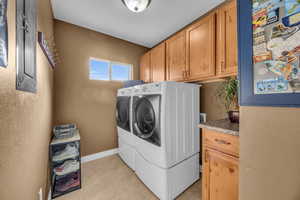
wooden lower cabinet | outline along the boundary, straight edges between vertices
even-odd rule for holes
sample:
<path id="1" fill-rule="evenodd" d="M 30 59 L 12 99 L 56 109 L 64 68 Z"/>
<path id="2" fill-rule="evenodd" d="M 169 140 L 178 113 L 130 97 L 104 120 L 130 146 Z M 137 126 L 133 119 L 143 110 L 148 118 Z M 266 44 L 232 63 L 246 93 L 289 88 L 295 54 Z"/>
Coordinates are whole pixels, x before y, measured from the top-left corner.
<path id="1" fill-rule="evenodd" d="M 237 157 L 238 153 L 236 152 L 234 156 L 224 152 L 216 146 L 211 146 L 205 143 L 205 138 L 213 131 L 207 131 L 204 128 L 203 135 L 203 164 L 202 187 L 202 200 L 238 200 L 239 190 L 239 158 Z M 216 138 L 215 141 L 221 141 L 220 146 L 226 144 L 226 139 L 224 140 L 224 137 L 219 137 L 223 139 Z M 226 134 L 221 133 L 217 133 L 222 136 Z M 236 135 L 232 137 L 237 137 Z"/>
<path id="2" fill-rule="evenodd" d="M 238 200 L 238 189 L 239 169 L 238 158 L 216 151 L 208 149 L 205 149 L 204 173 L 203 180 L 203 200 Z"/>

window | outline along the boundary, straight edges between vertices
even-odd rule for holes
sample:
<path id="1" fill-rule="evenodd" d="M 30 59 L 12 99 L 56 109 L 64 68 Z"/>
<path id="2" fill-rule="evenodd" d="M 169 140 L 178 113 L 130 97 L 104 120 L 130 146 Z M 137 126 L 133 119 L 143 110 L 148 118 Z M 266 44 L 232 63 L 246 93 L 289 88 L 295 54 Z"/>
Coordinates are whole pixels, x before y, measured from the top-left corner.
<path id="1" fill-rule="evenodd" d="M 120 81 L 124 81 L 131 80 L 132 76 L 132 65 L 128 64 L 124 64 L 111 61 L 97 59 L 91 58 L 89 62 L 89 79 L 92 80 L 107 80 Z"/>

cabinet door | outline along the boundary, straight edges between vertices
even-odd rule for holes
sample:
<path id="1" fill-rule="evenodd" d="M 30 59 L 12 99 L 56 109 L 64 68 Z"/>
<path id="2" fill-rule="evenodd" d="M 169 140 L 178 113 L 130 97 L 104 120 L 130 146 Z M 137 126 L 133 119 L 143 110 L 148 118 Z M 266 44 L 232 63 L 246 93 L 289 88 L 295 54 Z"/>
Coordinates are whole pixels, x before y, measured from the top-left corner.
<path id="1" fill-rule="evenodd" d="M 216 26 L 215 23 L 216 14 L 215 12 L 201 19 L 197 22 L 188 28 L 186 33 L 187 35 L 187 48 L 188 70 L 188 75 L 190 80 L 199 80 L 210 77 L 215 76 L 215 38 L 216 40 L 215 31 Z"/>
<path id="2" fill-rule="evenodd" d="M 36 65 L 36 20 L 36 11 L 37 13 L 36 6 L 36 0 L 17 0 L 16 3 L 16 44 L 18 48 L 16 48 L 16 57 L 17 73 L 16 88 L 19 90 L 36 93 L 37 88 Z"/>
<path id="3" fill-rule="evenodd" d="M 166 67 L 166 58 L 165 60 L 166 53 L 165 42 L 162 43 L 151 50 L 150 55 L 151 58 L 150 59 L 152 74 L 152 82 L 154 82 L 165 81 Z"/>
<path id="4" fill-rule="evenodd" d="M 150 57 L 150 52 L 148 52 L 142 56 L 140 62 L 140 79 L 147 83 L 151 82 L 151 74 Z"/>
<path id="5" fill-rule="evenodd" d="M 216 151 L 206 148 L 204 151 L 204 160 L 203 191 L 203 195 L 202 200 L 238 200 L 239 167 L 238 158 Z"/>
<path id="6" fill-rule="evenodd" d="M 167 80 L 176 81 L 183 81 L 185 77 L 186 71 L 186 35 L 185 31 L 184 31 L 177 34 L 166 41 L 166 45 L 167 73 Z"/>
<path id="7" fill-rule="evenodd" d="M 232 0 L 224 5 L 218 9 L 217 28 L 217 51 L 218 49 L 217 56 L 217 75 L 223 76 L 226 75 L 236 75 L 238 67 L 237 34 L 237 11 L 236 0 Z"/>

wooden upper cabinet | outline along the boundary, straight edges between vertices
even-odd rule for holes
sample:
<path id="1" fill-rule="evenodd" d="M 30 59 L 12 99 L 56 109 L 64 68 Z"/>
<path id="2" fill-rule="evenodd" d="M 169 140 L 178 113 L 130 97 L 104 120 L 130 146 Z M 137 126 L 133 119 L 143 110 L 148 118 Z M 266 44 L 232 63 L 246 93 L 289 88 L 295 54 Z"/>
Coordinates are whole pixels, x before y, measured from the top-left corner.
<path id="1" fill-rule="evenodd" d="M 147 83 L 151 82 L 151 74 L 150 57 L 150 52 L 145 53 L 141 58 L 140 63 L 140 79 Z"/>
<path id="2" fill-rule="evenodd" d="M 187 36 L 186 38 L 187 48 L 188 74 L 189 80 L 199 80 L 215 76 L 215 44 L 216 36 L 215 38 L 216 28 L 216 13 L 212 11 L 212 13 L 201 19 L 197 22 L 189 27 L 186 31 Z"/>
<path id="3" fill-rule="evenodd" d="M 166 45 L 164 41 L 163 43 L 162 43 L 154 48 L 150 51 L 150 59 L 152 74 L 152 82 L 156 82 L 165 81 L 166 67 Z"/>
<path id="4" fill-rule="evenodd" d="M 238 200 L 239 191 L 239 163 L 238 158 L 216 151 L 208 149 L 205 149 L 204 154 L 204 171 L 203 196 L 202 200 Z"/>
<path id="5" fill-rule="evenodd" d="M 236 75 L 238 70 L 238 59 L 237 36 L 237 9 L 236 0 L 233 0 L 227 3 L 226 3 L 218 9 L 217 14 L 217 62 L 216 66 L 217 70 L 217 75 L 220 76 Z"/>
<path id="6" fill-rule="evenodd" d="M 148 70 L 141 69 L 141 77 L 151 77 L 146 79 L 146 82 L 154 81 L 153 82 L 168 80 L 173 81 L 184 81 L 188 82 L 203 81 L 238 75 L 238 64 L 237 31 L 237 5 L 236 0 L 232 0 L 225 3 L 205 16 L 201 18 L 181 31 L 154 48 L 150 52 L 150 58 L 145 59 L 149 67 L 143 67 Z"/>
<path id="7" fill-rule="evenodd" d="M 166 54 L 167 74 L 167 80 L 174 81 L 182 81 L 185 79 L 186 75 L 186 33 L 187 32 L 183 31 L 178 33 L 166 41 Z"/>

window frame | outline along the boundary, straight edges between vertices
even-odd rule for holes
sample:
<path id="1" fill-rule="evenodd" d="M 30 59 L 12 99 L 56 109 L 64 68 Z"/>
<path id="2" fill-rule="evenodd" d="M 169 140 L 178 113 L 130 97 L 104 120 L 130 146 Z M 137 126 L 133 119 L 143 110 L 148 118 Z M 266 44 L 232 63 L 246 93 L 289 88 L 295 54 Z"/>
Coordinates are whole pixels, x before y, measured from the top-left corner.
<path id="1" fill-rule="evenodd" d="M 92 57 L 91 58 L 90 56 L 88 65 L 89 67 L 89 80 L 100 81 L 106 81 L 121 82 L 133 80 L 133 64 L 125 63 L 104 59 Z M 110 79 L 106 80 L 90 79 L 90 64 L 92 60 L 102 62 L 107 62 L 109 65 L 109 74 L 108 78 Z M 129 67 L 129 71 L 128 75 L 129 79 L 127 80 L 112 80 L 112 66 L 114 65 L 120 65 L 127 66 Z"/>

